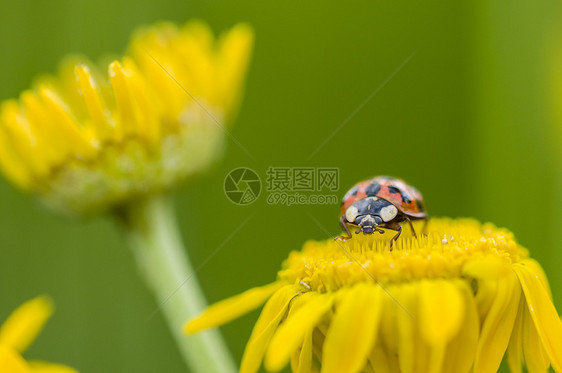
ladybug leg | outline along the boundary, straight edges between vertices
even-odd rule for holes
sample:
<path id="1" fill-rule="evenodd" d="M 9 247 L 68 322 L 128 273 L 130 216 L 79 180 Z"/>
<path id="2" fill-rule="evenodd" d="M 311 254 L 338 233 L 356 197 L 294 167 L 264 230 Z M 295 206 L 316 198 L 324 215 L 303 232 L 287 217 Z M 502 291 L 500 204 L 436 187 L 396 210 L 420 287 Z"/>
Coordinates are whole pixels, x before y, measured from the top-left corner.
<path id="1" fill-rule="evenodd" d="M 405 218 L 408 223 L 413 234 L 416 239 L 417 237 L 417 236 L 411 220 L 409 217 L 405 217 Z"/>
<path id="2" fill-rule="evenodd" d="M 340 240 L 344 241 L 348 240 L 352 238 L 351 234 L 345 220 L 345 215 L 342 215 L 340 218 L 340 224 L 343 229 L 347 234 L 348 237 L 343 236 L 339 236 L 334 239 L 336 240 Z"/>
<path id="3" fill-rule="evenodd" d="M 390 248 L 392 251 L 393 244 L 399 237 L 401 235 L 402 231 L 402 227 L 398 223 L 394 222 L 388 222 L 390 223 L 386 223 L 385 228 L 392 230 L 397 231 L 397 233 L 391 240 L 390 244 Z"/>
<path id="4" fill-rule="evenodd" d="M 427 234 L 426 230 L 429 219 L 427 217 L 425 218 L 424 219 L 424 224 L 422 230 L 422 234 L 427 235 Z"/>
<path id="5" fill-rule="evenodd" d="M 396 224 L 397 229 L 397 233 L 392 239 L 391 244 L 391 248 L 393 244 L 398 239 L 401 234 L 402 230 L 402 227 L 398 224 Z"/>

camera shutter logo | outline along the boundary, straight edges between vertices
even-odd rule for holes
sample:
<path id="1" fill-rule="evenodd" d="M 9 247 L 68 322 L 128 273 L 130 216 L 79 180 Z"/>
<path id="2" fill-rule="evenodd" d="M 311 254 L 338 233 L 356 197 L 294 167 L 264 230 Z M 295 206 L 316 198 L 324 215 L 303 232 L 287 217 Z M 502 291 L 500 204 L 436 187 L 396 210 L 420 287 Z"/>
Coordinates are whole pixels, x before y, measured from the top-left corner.
<path id="1" fill-rule="evenodd" d="M 259 197 L 261 190 L 261 181 L 257 173 L 249 168 L 241 167 L 231 171 L 225 178 L 224 189 L 226 196 L 234 203 L 240 205 L 247 205 L 252 203 Z"/>

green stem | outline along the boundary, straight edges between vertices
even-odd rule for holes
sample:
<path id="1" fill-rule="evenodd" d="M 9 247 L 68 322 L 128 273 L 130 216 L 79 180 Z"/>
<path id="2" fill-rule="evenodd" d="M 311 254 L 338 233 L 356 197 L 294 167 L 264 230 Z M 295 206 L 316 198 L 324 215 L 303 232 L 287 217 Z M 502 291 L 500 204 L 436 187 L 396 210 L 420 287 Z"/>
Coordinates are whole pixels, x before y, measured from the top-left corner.
<path id="1" fill-rule="evenodd" d="M 159 195 L 133 203 L 127 207 L 122 215 L 128 240 L 141 273 L 152 291 L 177 343 L 183 357 L 192 372 L 219 373 L 237 372 L 235 365 L 218 330 L 211 330 L 189 336 L 182 334 L 182 326 L 186 321 L 206 308 L 207 304 L 185 251 L 178 228 L 172 201 L 170 197 Z"/>

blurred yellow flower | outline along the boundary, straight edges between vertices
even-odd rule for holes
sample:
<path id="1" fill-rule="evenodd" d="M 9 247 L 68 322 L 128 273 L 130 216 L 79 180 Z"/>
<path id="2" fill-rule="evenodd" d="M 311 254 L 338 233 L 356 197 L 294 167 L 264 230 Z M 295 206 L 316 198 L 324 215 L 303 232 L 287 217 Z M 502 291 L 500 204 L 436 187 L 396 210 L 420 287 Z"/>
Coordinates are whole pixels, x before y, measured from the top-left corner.
<path id="1" fill-rule="evenodd" d="M 5 373 L 77 373 L 74 369 L 61 365 L 36 361 L 25 361 L 21 355 L 29 346 L 37 336 L 52 313 L 53 311 L 52 305 L 49 299 L 45 297 L 37 297 L 25 303 L 15 310 L 0 327 L 0 372 Z"/>
<path id="2" fill-rule="evenodd" d="M 108 64 L 105 74 L 83 58 L 70 58 L 62 66 L 58 77 L 43 77 L 34 89 L 23 92 L 18 100 L 9 100 L 2 103 L 0 110 L 0 167 L 9 179 L 23 189 L 36 195 L 50 207 L 68 213 L 87 213 L 117 206 L 143 195 L 168 189 L 179 181 L 201 172 L 220 155 L 226 131 L 222 124 L 231 121 L 239 104 L 253 42 L 253 33 L 249 26 L 240 23 L 216 40 L 207 25 L 193 21 L 180 28 L 167 22 L 135 32 L 126 57 Z"/>
<path id="3" fill-rule="evenodd" d="M 562 372 L 562 324 L 551 300 L 548 282 L 539 264 L 529 257 L 527 251 L 516 243 L 509 231 L 469 220 L 430 219 L 427 236 L 401 237 L 391 251 L 387 235 L 356 235 L 349 241 L 307 242 L 301 252 L 292 252 L 284 264 L 275 283 L 250 290 L 211 306 L 201 315 L 186 324 L 185 331 L 191 333 L 223 324 L 267 302 L 254 328 L 242 360 L 241 373 L 257 372 L 263 360 L 267 371 L 278 371 L 290 362 L 293 372 L 351 373 L 368 372 L 420 373 L 427 372 L 496 372 L 506 351 L 511 372 L 521 372 L 523 363 L 530 372 L 545 372 L 550 364 L 558 372 Z"/>

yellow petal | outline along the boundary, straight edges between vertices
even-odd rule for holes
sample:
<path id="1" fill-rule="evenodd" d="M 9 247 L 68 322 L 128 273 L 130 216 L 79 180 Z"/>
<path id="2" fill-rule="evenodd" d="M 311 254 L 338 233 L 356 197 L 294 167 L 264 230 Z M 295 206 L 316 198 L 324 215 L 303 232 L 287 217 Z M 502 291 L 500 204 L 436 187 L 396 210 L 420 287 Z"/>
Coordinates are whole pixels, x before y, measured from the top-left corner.
<path id="1" fill-rule="evenodd" d="M 507 364 L 511 373 L 521 373 L 522 371 L 521 365 L 523 361 L 523 318 L 525 303 L 525 297 L 521 297 L 519 303 L 519 307 L 515 321 L 507 349 Z"/>
<path id="2" fill-rule="evenodd" d="M 317 295 L 314 293 L 306 293 L 296 299 L 286 320 L 282 323 L 272 339 L 265 358 L 265 366 L 268 371 L 280 371 L 288 362 L 292 353 L 303 341 L 306 335 L 310 335 L 320 319 L 331 307 L 333 297 L 329 296 Z"/>
<path id="3" fill-rule="evenodd" d="M 475 372 L 496 372 L 500 365 L 503 356 L 507 348 L 517 313 L 521 294 L 521 288 L 514 273 L 499 280 L 496 295 L 496 296 L 482 327 L 478 348 L 476 355 L 474 369 Z"/>
<path id="4" fill-rule="evenodd" d="M 183 83 L 187 91 L 197 99 L 204 99 L 212 105 L 222 105 L 215 98 L 215 92 L 221 88 L 216 80 L 215 51 L 214 45 L 215 43 L 214 36 L 208 25 L 202 22 L 195 21 L 191 21 L 180 30 L 180 38 L 175 45 L 178 51 L 183 57 L 181 60 L 189 61 L 189 65 L 182 69 L 175 69 L 182 72 L 181 76 L 175 77 Z"/>
<path id="5" fill-rule="evenodd" d="M 0 327 L 0 345 L 7 346 L 21 353 L 27 349 L 27 348 L 36 337 L 43 327 L 45 323 L 52 314 L 53 310 L 52 303 L 48 297 L 38 297 L 26 302 L 16 309 Z"/>
<path id="6" fill-rule="evenodd" d="M 438 373 L 442 371 L 443 362 L 445 357 L 445 348 L 447 344 L 458 332 L 462 321 L 464 317 L 464 303 L 461 295 L 454 284 L 448 281 L 442 280 L 434 280 L 432 281 L 422 281 L 419 287 L 419 319 L 420 334 L 424 341 L 429 344 L 431 350 L 429 371 Z"/>
<path id="7" fill-rule="evenodd" d="M 495 280 L 482 279 L 477 281 L 477 291 L 475 296 L 475 300 L 477 307 L 479 318 L 481 320 L 485 320 L 496 299 L 496 295 L 498 290 L 498 282 L 499 281 Z"/>
<path id="8" fill-rule="evenodd" d="M 50 128 L 51 146 L 59 146 L 64 154 L 64 156 L 71 155 L 86 158 L 93 157 L 96 153 L 96 148 L 92 145 L 91 141 L 80 128 L 78 123 L 60 97 L 52 90 L 46 87 L 39 87 L 38 94 L 43 102 L 45 110 L 50 119 Z"/>
<path id="9" fill-rule="evenodd" d="M 198 49 L 203 50 L 206 54 L 210 55 L 212 52 L 213 46 L 215 42 L 215 38 L 212 31 L 207 23 L 199 20 L 191 20 L 182 27 L 180 31 L 184 39 L 189 39 L 193 41 L 198 43 Z"/>
<path id="10" fill-rule="evenodd" d="M 216 303 L 207 308 L 202 314 L 187 322 L 184 327 L 184 332 L 188 334 L 192 334 L 202 330 L 222 325 L 247 313 L 263 304 L 270 296 L 282 286 L 282 283 L 276 282 L 265 286 L 253 288 L 246 291 L 240 294 Z"/>
<path id="11" fill-rule="evenodd" d="M 543 270 L 539 263 L 535 260 L 531 258 L 526 258 L 528 259 L 522 260 L 523 266 L 527 267 L 529 272 L 537 276 L 545 290 L 546 290 L 550 299 L 552 299 L 551 289 L 550 288 L 546 275 Z"/>
<path id="12" fill-rule="evenodd" d="M 13 142 L 12 144 L 16 152 L 28 165 L 34 175 L 42 175 L 49 172 L 49 163 L 45 159 L 46 157 L 41 154 L 42 152 L 38 145 L 38 140 L 35 134 L 31 130 L 27 118 L 23 115 L 19 103 L 15 100 L 6 100 L 1 105 L 1 119 L 5 127 L 5 131 L 9 133 L 9 137 Z"/>
<path id="13" fill-rule="evenodd" d="M 129 82 L 131 75 L 130 71 L 124 69 L 122 65 L 118 61 L 114 61 L 109 66 L 109 74 L 110 80 L 118 110 L 120 119 L 117 129 L 122 131 L 124 135 L 137 135 L 140 131 L 138 124 L 138 117 Z"/>
<path id="14" fill-rule="evenodd" d="M 522 373 L 522 365 L 523 359 L 522 355 L 523 349 L 522 345 L 523 331 L 523 323 L 524 307 L 526 307 L 523 296 L 520 300 L 519 310 L 516 317 L 514 324 L 512 333 L 508 347 L 507 354 L 507 362 L 511 373 Z"/>
<path id="15" fill-rule="evenodd" d="M 0 122 L 0 167 L 7 177 L 24 190 L 29 190 L 31 186 L 32 175 L 26 164 L 13 146 L 13 141 L 4 127 Z"/>
<path id="16" fill-rule="evenodd" d="M 458 332 L 464 317 L 464 301 L 456 286 L 449 281 L 441 280 L 436 280 L 432 281 L 421 281 L 419 292 L 420 331 L 423 338 L 431 345 L 443 345 L 450 341 Z"/>
<path id="17" fill-rule="evenodd" d="M 448 345 L 446 351 L 442 371 L 444 373 L 467 373 L 471 371 L 478 343 L 479 332 L 480 326 L 478 317 L 478 313 L 471 288 L 465 281 L 455 281 L 463 299 L 464 317 L 459 332 Z"/>
<path id="18" fill-rule="evenodd" d="M 46 86 L 41 86 L 36 93 L 28 91 L 22 93 L 21 100 L 27 122 L 19 124 L 28 128 L 35 140 L 32 149 L 36 159 L 36 163 L 43 163 L 45 172 L 51 171 L 52 167 L 71 157 L 89 158 L 96 154 L 95 148 L 80 127 L 60 97 L 51 89 Z"/>
<path id="19" fill-rule="evenodd" d="M 393 366 L 391 361 L 391 357 L 388 351 L 383 349 L 383 347 L 379 345 L 376 345 L 371 352 L 369 357 L 369 361 L 373 369 L 377 373 L 390 373 L 399 372 L 398 366 Z"/>
<path id="20" fill-rule="evenodd" d="M 175 123 L 184 106 L 187 96 L 178 83 L 185 84 L 176 77 L 177 73 L 171 66 L 171 62 L 176 59 L 169 52 L 169 40 L 164 37 L 163 30 L 150 29 L 139 31 L 132 41 L 130 46 L 131 52 L 140 69 L 146 77 L 150 87 L 154 90 L 155 102 L 159 109 L 163 120 Z M 172 32 L 177 32 L 175 26 L 167 25 L 167 29 L 172 29 Z M 184 58 L 181 62 L 187 62 Z M 182 66 L 182 70 L 186 66 Z"/>
<path id="21" fill-rule="evenodd" d="M 385 295 L 382 302 L 382 312 L 381 316 L 379 336 L 369 358 L 372 366 L 376 372 L 386 373 L 399 372 L 400 370 L 398 359 L 398 347 L 399 339 L 397 335 L 398 326 L 397 321 L 397 313 L 404 312 L 398 305 L 396 301 Z M 393 286 L 385 289 L 395 297 L 397 292 Z"/>
<path id="22" fill-rule="evenodd" d="M 242 86 L 250 60 L 254 37 L 252 28 L 248 24 L 240 23 L 233 27 L 231 31 L 221 37 L 220 42 L 218 61 L 217 78 L 218 98 L 218 105 L 225 108 L 228 118 L 232 118 L 236 113 L 242 93 Z"/>
<path id="23" fill-rule="evenodd" d="M 28 364 L 17 352 L 12 349 L 0 345 L 0 372 L 5 373 L 32 373 Z"/>
<path id="24" fill-rule="evenodd" d="M 63 365 L 38 361 L 30 361 L 29 364 L 31 368 L 31 373 L 77 373 L 77 371 L 69 367 Z"/>
<path id="25" fill-rule="evenodd" d="M 319 371 L 316 365 L 313 360 L 313 331 L 309 331 L 309 332 L 305 334 L 301 348 L 293 351 L 292 354 L 291 366 L 293 373 L 310 373 Z"/>
<path id="26" fill-rule="evenodd" d="M 523 319 L 522 324 L 522 333 L 521 338 L 523 342 L 523 352 L 525 364 L 528 372 L 531 373 L 542 373 L 547 372 L 550 365 L 550 361 L 530 314 L 527 310 L 525 303 L 524 308 L 520 309 Z"/>
<path id="27" fill-rule="evenodd" d="M 326 322 L 320 323 L 317 328 L 313 330 L 312 337 L 313 342 L 312 349 L 313 347 L 313 352 L 318 361 L 322 361 L 323 352 L 322 347 L 324 345 L 325 339 L 329 324 L 328 324 L 327 320 L 331 320 L 333 315 L 333 310 L 331 310 L 326 317 Z"/>
<path id="28" fill-rule="evenodd" d="M 91 119 L 91 124 L 98 140 L 105 141 L 115 136 L 114 124 L 110 113 L 96 84 L 89 67 L 84 64 L 78 64 L 74 69 L 78 85 L 90 117 Z"/>
<path id="29" fill-rule="evenodd" d="M 25 119 L 22 116 L 18 118 L 21 125 L 26 127 L 34 138 L 33 149 L 33 155 L 36 159 L 37 164 L 44 164 L 45 173 L 50 172 L 52 164 L 56 164 L 65 156 L 63 148 L 56 146 L 52 146 L 51 141 L 57 142 L 58 138 L 53 135 L 57 133 L 52 128 L 53 123 L 47 113 L 44 105 L 42 101 L 34 92 L 28 90 L 22 93 L 20 99 Z"/>
<path id="30" fill-rule="evenodd" d="M 77 78 L 76 70 L 77 66 L 87 66 L 90 73 L 95 82 L 100 83 L 106 79 L 95 66 L 97 66 L 83 56 L 71 55 L 64 58 L 59 65 L 58 73 L 56 77 L 49 77 L 39 80 L 37 84 L 45 84 L 53 87 L 61 95 L 63 95 L 64 99 L 72 109 L 75 116 L 81 120 L 89 117 L 89 113 L 85 103 L 82 88 L 80 82 Z"/>
<path id="31" fill-rule="evenodd" d="M 427 344 L 421 337 L 418 324 L 419 316 L 419 303 L 418 298 L 419 288 L 419 284 L 407 284 L 399 286 L 392 292 L 396 299 L 392 301 L 391 307 L 395 310 L 396 319 L 395 323 L 398 337 L 397 351 L 399 362 L 400 372 L 405 373 L 422 373 L 428 371 L 430 350 Z"/>
<path id="32" fill-rule="evenodd" d="M 511 271 L 511 262 L 504 258 L 485 256 L 470 259 L 463 267 L 462 272 L 465 275 L 472 278 L 495 280 L 500 277 L 503 277 L 509 275 Z"/>
<path id="33" fill-rule="evenodd" d="M 290 303 L 293 298 L 298 295 L 300 289 L 292 285 L 287 285 L 278 290 L 269 300 L 266 304 L 258 320 L 255 325 L 245 350 L 241 364 L 240 373 L 252 373 L 257 372 L 260 366 L 268 344 L 282 319 L 286 314 Z"/>
<path id="34" fill-rule="evenodd" d="M 133 60 L 130 58 L 123 58 L 123 67 L 128 71 L 130 71 L 133 78 L 130 78 L 128 83 L 131 89 L 131 95 L 136 105 L 136 110 L 139 112 L 137 118 L 140 134 L 153 149 L 159 146 L 160 142 L 160 128 L 161 124 L 155 109 L 154 111 L 153 99 L 151 95 L 151 91 L 148 86 Z"/>
<path id="35" fill-rule="evenodd" d="M 364 373 L 377 373 L 379 372 L 375 372 L 369 360 L 368 360 L 366 364 L 363 367 L 361 372 Z M 371 356 L 368 356 L 368 359 L 370 359 Z"/>
<path id="36" fill-rule="evenodd" d="M 367 362 L 367 357 L 374 345 L 377 336 L 382 304 L 380 288 L 370 284 L 357 284 L 345 294 L 342 300 L 338 305 L 327 334 L 323 349 L 322 373 L 352 373 L 359 372 Z"/>
<path id="37" fill-rule="evenodd" d="M 528 260 L 514 265 L 514 269 L 520 281 L 528 308 L 530 314 L 539 336 L 549 357 L 553 368 L 558 372 L 562 372 L 562 323 L 550 298 L 547 289 L 542 285 L 542 281 L 539 274 L 534 272 L 528 264 Z"/>

